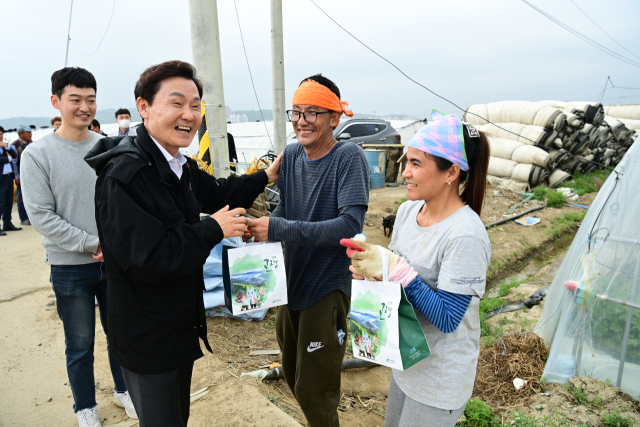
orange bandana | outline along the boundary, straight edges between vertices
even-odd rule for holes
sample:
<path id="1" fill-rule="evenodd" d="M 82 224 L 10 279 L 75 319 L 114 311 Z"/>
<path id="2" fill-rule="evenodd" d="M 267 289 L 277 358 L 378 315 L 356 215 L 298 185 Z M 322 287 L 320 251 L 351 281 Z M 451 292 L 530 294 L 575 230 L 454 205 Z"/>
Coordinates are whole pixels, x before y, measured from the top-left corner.
<path id="1" fill-rule="evenodd" d="M 352 118 L 353 114 L 348 103 L 339 99 L 329 88 L 314 81 L 304 81 L 298 88 L 293 95 L 292 105 L 311 105 L 342 113 Z"/>

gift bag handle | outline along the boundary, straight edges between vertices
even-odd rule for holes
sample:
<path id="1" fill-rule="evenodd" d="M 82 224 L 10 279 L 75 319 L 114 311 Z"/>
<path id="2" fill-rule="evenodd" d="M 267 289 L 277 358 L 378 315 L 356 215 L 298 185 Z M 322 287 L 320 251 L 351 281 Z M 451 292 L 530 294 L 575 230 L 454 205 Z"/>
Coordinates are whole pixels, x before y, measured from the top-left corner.
<path id="1" fill-rule="evenodd" d="M 388 260 L 385 251 L 381 246 L 377 246 L 381 254 L 382 263 L 383 281 L 385 282 L 389 282 Z"/>

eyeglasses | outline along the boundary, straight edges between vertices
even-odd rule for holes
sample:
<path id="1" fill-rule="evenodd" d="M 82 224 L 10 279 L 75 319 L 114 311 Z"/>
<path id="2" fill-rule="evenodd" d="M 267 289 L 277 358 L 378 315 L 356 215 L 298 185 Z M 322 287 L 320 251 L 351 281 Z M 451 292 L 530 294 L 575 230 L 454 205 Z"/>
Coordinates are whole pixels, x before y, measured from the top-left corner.
<path id="1" fill-rule="evenodd" d="M 294 110 L 288 110 L 286 111 L 288 119 L 292 122 L 298 122 L 301 116 L 304 117 L 305 122 L 310 123 L 316 123 L 318 115 L 323 114 L 332 113 L 332 111 L 318 112 L 312 111 L 302 112 Z"/>

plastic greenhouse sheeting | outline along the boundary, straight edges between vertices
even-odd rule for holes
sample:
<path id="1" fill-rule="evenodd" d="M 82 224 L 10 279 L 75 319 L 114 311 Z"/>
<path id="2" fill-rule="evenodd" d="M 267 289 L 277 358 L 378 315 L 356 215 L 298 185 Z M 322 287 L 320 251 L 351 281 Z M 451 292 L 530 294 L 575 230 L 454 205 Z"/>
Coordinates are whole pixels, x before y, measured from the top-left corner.
<path id="1" fill-rule="evenodd" d="M 636 194 L 640 175 L 640 144 L 634 144 L 606 181 L 587 213 L 559 270 L 550 287 L 543 313 L 535 332 L 552 348 L 543 374 L 549 382 L 563 383 L 573 376 L 588 376 L 604 381 L 608 380 L 633 396 L 640 395 L 640 308 L 639 280 L 640 276 L 640 197 Z"/>

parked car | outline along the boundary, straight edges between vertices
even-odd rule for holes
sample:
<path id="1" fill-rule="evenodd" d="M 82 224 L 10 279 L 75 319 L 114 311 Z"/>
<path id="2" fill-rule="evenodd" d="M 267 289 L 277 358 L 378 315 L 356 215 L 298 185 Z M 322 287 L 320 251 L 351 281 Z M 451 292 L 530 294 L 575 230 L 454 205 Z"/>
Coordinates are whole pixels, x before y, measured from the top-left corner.
<path id="1" fill-rule="evenodd" d="M 401 144 L 401 136 L 391 125 L 388 121 L 377 119 L 351 119 L 340 123 L 334 131 L 334 137 L 338 140 L 348 140 L 359 145 L 366 144 Z"/>

